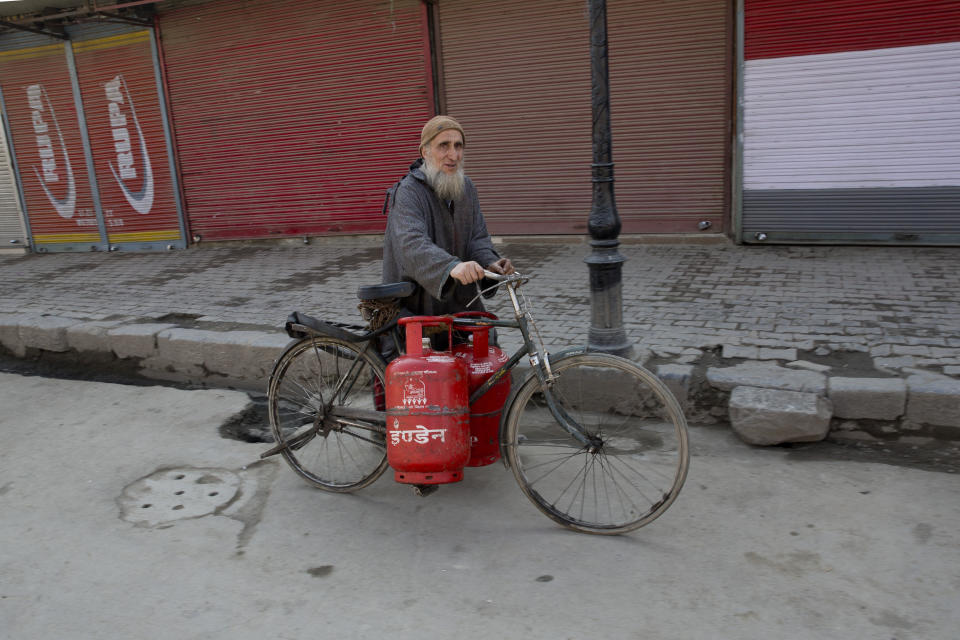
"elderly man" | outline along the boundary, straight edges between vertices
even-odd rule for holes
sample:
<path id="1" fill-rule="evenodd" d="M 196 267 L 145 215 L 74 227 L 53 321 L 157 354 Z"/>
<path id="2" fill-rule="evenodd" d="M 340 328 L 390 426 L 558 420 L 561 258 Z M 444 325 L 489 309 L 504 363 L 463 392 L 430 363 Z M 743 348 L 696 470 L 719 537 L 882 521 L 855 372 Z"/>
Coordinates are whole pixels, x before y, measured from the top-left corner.
<path id="1" fill-rule="evenodd" d="M 400 182 L 388 201 L 389 211 L 384 243 L 382 282 L 413 281 L 418 285 L 414 293 L 400 302 L 406 312 L 415 315 L 442 315 L 466 310 L 469 301 L 476 296 L 475 282 L 482 280 L 484 268 L 496 273 L 513 273 L 512 263 L 495 252 L 480 209 L 476 188 L 463 171 L 464 130 L 457 121 L 447 116 L 436 116 L 423 127 L 419 149 L 421 158 L 411 166 L 410 171 Z M 482 310 L 482 305 L 477 301 L 469 310 Z"/>

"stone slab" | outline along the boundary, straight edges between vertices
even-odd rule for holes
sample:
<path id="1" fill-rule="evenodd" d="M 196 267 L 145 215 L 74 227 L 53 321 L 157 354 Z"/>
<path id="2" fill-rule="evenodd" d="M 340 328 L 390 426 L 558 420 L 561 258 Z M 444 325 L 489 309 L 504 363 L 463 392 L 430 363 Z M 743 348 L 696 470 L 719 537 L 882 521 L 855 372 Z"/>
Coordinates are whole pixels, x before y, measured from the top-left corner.
<path id="1" fill-rule="evenodd" d="M 67 329 L 79 323 L 79 320 L 55 316 L 38 316 L 21 323 L 19 327 L 19 335 L 25 347 L 55 352 L 64 352 L 70 349 L 67 339 Z"/>
<path id="2" fill-rule="evenodd" d="M 728 344 L 724 344 L 722 348 L 722 358 L 727 359 L 737 358 L 750 359 L 757 359 L 759 352 L 759 348 L 755 346 L 749 346 Z"/>
<path id="3" fill-rule="evenodd" d="M 115 320 L 97 320 L 77 324 L 67 328 L 66 336 L 69 348 L 79 352 L 102 352 L 111 353 L 110 339 L 107 335 L 108 331 L 121 325 L 123 321 Z"/>
<path id="4" fill-rule="evenodd" d="M 146 375 L 163 379 L 196 379 L 202 379 L 205 373 L 203 367 L 199 344 L 205 335 L 213 332 L 191 329 L 175 328 L 159 332 L 156 336 L 156 355 L 141 360 L 141 365 Z"/>
<path id="5" fill-rule="evenodd" d="M 231 378 L 247 380 L 262 380 L 264 385 L 276 361 L 283 349 L 291 340 L 285 333 L 277 332 L 239 331 L 221 332 L 214 338 L 204 343 L 202 351 L 204 366 L 208 371 Z"/>
<path id="6" fill-rule="evenodd" d="M 880 357 L 874 358 L 874 363 L 877 368 L 884 370 L 897 371 L 895 370 L 916 366 L 917 360 L 914 356 L 904 355 L 905 356 L 885 357 Z"/>
<path id="7" fill-rule="evenodd" d="M 21 314 L 6 314 L 0 314 L 0 345 L 12 353 L 16 357 L 21 358 L 26 355 L 26 348 L 20 336 L 19 329 L 21 323 L 32 319 L 35 317 Z"/>
<path id="8" fill-rule="evenodd" d="M 775 389 L 739 386 L 733 389 L 729 403 L 730 425 L 740 438 L 749 444 L 760 445 L 772 445 L 790 442 L 812 442 L 822 440 L 828 435 L 832 412 L 829 400 L 812 393 L 808 393 Z"/>
<path id="9" fill-rule="evenodd" d="M 145 323 L 141 324 L 127 324 L 108 331 L 111 349 L 118 358 L 146 358 L 157 354 L 156 342 L 158 334 L 163 331 L 175 328 L 175 325 L 158 323 Z"/>
<path id="10" fill-rule="evenodd" d="M 185 374 L 192 379 L 198 376 L 218 376 L 230 381 L 248 381 L 258 388 L 264 386 L 275 361 L 291 339 L 282 332 L 238 331 L 218 331 L 174 328 L 157 333 L 157 355 L 146 359 L 141 364 L 147 369 L 155 373 Z"/>
<path id="11" fill-rule="evenodd" d="M 939 426 L 960 428 L 960 380 L 941 377 L 931 377 L 920 373 L 907 377 L 908 395 L 906 413 L 906 419 L 911 422 Z"/>
<path id="12" fill-rule="evenodd" d="M 797 358 L 798 350 L 794 348 L 783 349 L 763 347 L 759 349 L 759 353 L 757 359 L 762 360 L 774 360 L 795 361 Z"/>
<path id="13" fill-rule="evenodd" d="M 802 360 L 796 360 L 791 362 L 787 362 L 785 366 L 797 369 L 803 369 L 823 373 L 829 372 L 832 368 L 831 366 Z"/>
<path id="14" fill-rule="evenodd" d="M 664 382 L 682 406 L 686 404 L 689 398 L 690 384 L 694 369 L 693 365 L 679 364 L 664 364 L 657 366 L 656 371 L 657 376 Z"/>
<path id="15" fill-rule="evenodd" d="M 829 381 L 828 397 L 833 404 L 833 412 L 836 418 L 894 420 L 904 414 L 907 394 L 907 386 L 905 380 L 898 378 L 866 378 L 832 377 Z"/>
<path id="16" fill-rule="evenodd" d="M 826 376 L 818 372 L 785 368 L 771 362 L 748 361 L 732 367 L 714 367 L 707 370 L 707 380 L 714 388 L 730 391 L 739 386 L 777 389 L 826 395 Z"/>

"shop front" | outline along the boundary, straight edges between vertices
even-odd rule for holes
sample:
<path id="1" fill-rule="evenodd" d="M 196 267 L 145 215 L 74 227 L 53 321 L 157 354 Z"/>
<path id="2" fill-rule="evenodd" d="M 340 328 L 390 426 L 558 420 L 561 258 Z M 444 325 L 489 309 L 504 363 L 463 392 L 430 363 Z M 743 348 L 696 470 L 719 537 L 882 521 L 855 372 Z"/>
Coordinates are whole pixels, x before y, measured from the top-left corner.
<path id="1" fill-rule="evenodd" d="M 960 244 L 960 6 L 950 0 L 799 3 L 782 0 L 744 0 L 741 38 L 742 73 L 742 190 L 738 235 L 744 242 L 944 244 Z"/>

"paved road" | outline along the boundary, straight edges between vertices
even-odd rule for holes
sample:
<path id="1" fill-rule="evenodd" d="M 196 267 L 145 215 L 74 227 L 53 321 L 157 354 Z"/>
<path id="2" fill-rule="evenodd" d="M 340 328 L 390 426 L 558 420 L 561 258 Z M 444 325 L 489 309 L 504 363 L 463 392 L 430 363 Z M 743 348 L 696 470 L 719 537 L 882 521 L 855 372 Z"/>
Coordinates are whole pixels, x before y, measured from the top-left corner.
<path id="1" fill-rule="evenodd" d="M 470 470 L 465 481 L 423 499 L 385 477 L 357 495 L 331 495 L 309 488 L 278 460 L 254 464 L 264 446 L 221 438 L 218 427 L 247 406 L 247 397 L 239 392 L 128 386 L 0 374 L 0 635 L 18 640 L 142 638 L 422 638 L 715 638 L 760 639 L 860 638 L 953 640 L 959 627 L 960 505 L 958 475 L 864 460 L 844 460 L 830 443 L 792 449 L 749 448 L 720 428 L 694 428 L 691 473 L 678 502 L 657 522 L 626 537 L 605 538 L 572 533 L 554 525 L 527 502 L 502 465 Z"/>

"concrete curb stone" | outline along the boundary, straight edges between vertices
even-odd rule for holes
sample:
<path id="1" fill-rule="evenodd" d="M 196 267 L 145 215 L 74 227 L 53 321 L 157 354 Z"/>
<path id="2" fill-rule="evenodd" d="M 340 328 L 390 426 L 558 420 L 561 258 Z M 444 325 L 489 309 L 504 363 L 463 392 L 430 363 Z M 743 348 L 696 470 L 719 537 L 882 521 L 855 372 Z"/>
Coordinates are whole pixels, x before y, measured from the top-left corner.
<path id="1" fill-rule="evenodd" d="M 172 324 L 147 323 L 145 324 L 127 324 L 108 330 L 107 335 L 110 339 L 111 350 L 119 358 L 149 358 L 157 353 L 156 337 L 159 332 L 176 327 Z"/>
<path id="2" fill-rule="evenodd" d="M 67 339 L 67 329 L 80 323 L 79 320 L 54 316 L 38 316 L 19 324 L 19 336 L 25 348 L 32 348 L 55 352 L 64 352 L 70 349 Z"/>
<path id="3" fill-rule="evenodd" d="M 199 340 L 201 336 L 211 332 L 199 330 L 182 328 L 174 328 L 159 332 L 156 336 L 156 355 L 141 360 L 141 365 L 146 375 L 163 379 L 178 379 L 176 375 L 185 375 L 189 381 L 205 375 L 200 355 Z M 172 378 L 168 374 L 176 374 Z"/>
<path id="4" fill-rule="evenodd" d="M 252 331 L 234 331 L 218 333 L 202 346 L 202 353 L 206 370 L 229 377 L 243 379 L 254 379 L 264 383 L 271 372 L 274 364 L 285 346 L 292 340 L 284 333 L 271 333 Z"/>
<path id="5" fill-rule="evenodd" d="M 755 387 L 813 393 L 819 395 L 826 395 L 826 376 L 818 372 L 785 368 L 770 362 L 749 361 L 730 367 L 710 367 L 706 374 L 708 382 L 715 388 L 726 391 L 730 391 L 739 386 Z"/>
<path id="6" fill-rule="evenodd" d="M 21 314 L 6 314 L 0 314 L 0 344 L 18 358 L 23 358 L 26 354 L 26 348 L 20 336 L 19 330 L 22 323 L 28 322 L 36 318 L 36 316 Z"/>
<path id="7" fill-rule="evenodd" d="M 911 423 L 960 428 L 960 380 L 919 374 L 909 375 L 906 382 L 909 392 L 906 409 L 906 419 Z"/>
<path id="8" fill-rule="evenodd" d="M 683 408 L 688 404 L 689 397 L 690 385 L 694 370 L 693 366 L 689 364 L 661 364 L 656 367 L 655 373 L 666 385 L 674 395 Z"/>
<path id="9" fill-rule="evenodd" d="M 901 378 L 865 378 L 831 377 L 829 381 L 828 397 L 833 404 L 834 415 L 839 418 L 860 419 L 895 420 L 904 414 L 907 396 L 907 383 Z"/>
<path id="10" fill-rule="evenodd" d="M 112 352 L 111 339 L 108 335 L 108 331 L 123 324 L 123 320 L 93 320 L 68 327 L 66 335 L 69 348 L 79 352 Z"/>
<path id="11" fill-rule="evenodd" d="M 812 393 L 776 389 L 739 386 L 732 390 L 729 405 L 730 424 L 735 433 L 748 444 L 761 445 L 774 445 L 789 442 L 813 442 L 823 440 L 829 432 L 832 410 L 829 400 Z"/>
<path id="12" fill-rule="evenodd" d="M 191 381 L 211 377 L 220 378 L 222 382 L 238 384 L 246 388 L 260 389 L 264 386 L 276 360 L 290 340 L 285 334 L 278 332 L 240 331 L 219 331 L 196 329 L 173 328 L 160 331 L 156 337 L 157 352 L 155 356 L 145 358 L 141 363 L 146 375 L 163 379 L 180 379 L 184 377 Z"/>

